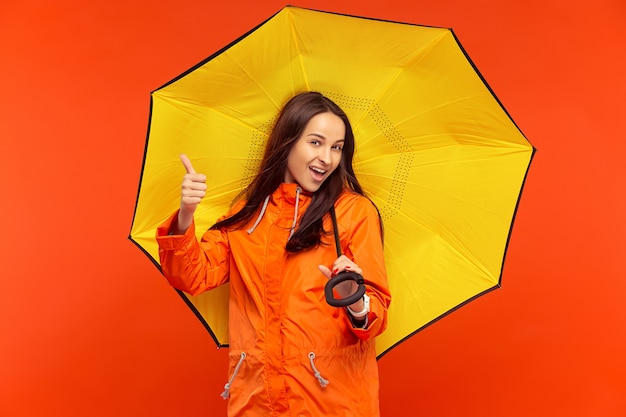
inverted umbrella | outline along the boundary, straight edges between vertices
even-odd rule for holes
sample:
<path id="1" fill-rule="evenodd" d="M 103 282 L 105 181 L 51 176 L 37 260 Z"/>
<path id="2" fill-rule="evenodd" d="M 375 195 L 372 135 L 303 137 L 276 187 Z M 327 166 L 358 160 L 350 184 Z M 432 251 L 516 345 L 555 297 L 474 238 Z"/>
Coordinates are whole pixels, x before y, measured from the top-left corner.
<path id="1" fill-rule="evenodd" d="M 349 115 L 357 142 L 353 166 L 365 191 L 378 207 L 384 223 L 386 263 L 392 299 L 387 330 L 376 339 L 379 357 L 402 340 L 468 301 L 499 286 L 506 247 L 522 186 L 534 151 L 475 68 L 451 29 L 382 21 L 287 6 L 261 25 L 151 94 L 151 116 L 140 185 L 130 237 L 158 266 L 158 248 L 155 239 L 156 228 L 179 207 L 181 174 L 180 153 L 188 154 L 197 170 L 206 174 L 209 190 L 195 213 L 198 237 L 220 217 L 257 172 L 267 138 L 279 109 L 295 92 L 317 90 L 335 101 Z M 228 345 L 228 284 L 197 296 L 181 295 L 210 332 L 218 346 Z"/>

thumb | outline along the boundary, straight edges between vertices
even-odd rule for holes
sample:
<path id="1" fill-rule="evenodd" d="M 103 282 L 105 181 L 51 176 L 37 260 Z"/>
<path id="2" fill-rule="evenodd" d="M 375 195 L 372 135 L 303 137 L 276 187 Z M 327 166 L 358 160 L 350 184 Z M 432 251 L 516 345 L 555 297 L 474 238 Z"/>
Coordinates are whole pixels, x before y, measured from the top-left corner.
<path id="1" fill-rule="evenodd" d="M 332 276 L 332 272 L 329 268 L 324 265 L 318 265 L 318 268 L 323 275 L 327 277 L 326 278 L 330 279 Z"/>
<path id="2" fill-rule="evenodd" d="M 189 174 L 196 174 L 196 172 L 190 160 L 185 154 L 180 154 L 180 159 L 188 175 Z"/>

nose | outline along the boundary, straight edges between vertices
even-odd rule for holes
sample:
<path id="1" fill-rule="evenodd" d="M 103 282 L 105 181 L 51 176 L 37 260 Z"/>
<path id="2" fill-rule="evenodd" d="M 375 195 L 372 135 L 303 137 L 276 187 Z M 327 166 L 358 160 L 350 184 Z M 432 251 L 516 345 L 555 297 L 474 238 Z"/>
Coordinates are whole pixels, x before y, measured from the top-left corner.
<path id="1" fill-rule="evenodd" d="M 322 146 L 319 151 L 318 156 L 319 161 L 323 164 L 326 164 L 330 163 L 331 157 L 330 153 L 331 151 L 330 147 L 326 146 Z"/>

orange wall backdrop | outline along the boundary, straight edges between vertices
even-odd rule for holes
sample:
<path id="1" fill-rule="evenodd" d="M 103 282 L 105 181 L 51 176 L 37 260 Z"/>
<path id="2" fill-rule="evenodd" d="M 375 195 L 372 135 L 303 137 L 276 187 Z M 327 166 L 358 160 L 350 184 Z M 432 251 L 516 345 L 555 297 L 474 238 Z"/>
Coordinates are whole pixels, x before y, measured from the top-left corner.
<path id="1" fill-rule="evenodd" d="M 225 416 L 226 403 L 218 396 L 226 380 L 226 350 L 217 350 L 210 336 L 149 261 L 127 238 L 134 208 L 149 114 L 149 92 L 224 46 L 286 5 L 274 0 L 201 1 L 3 0 L 0 6 L 0 113 L 2 220 L 0 266 L 0 416 Z M 626 416 L 626 353 L 625 182 L 626 4 L 623 0 L 567 1 L 438 0 L 430 2 L 402 0 L 301 0 L 294 5 L 364 16 L 453 28 L 475 63 L 538 152 L 529 173 L 505 263 L 502 288 L 472 302 L 408 340 L 380 360 L 382 416 Z"/>

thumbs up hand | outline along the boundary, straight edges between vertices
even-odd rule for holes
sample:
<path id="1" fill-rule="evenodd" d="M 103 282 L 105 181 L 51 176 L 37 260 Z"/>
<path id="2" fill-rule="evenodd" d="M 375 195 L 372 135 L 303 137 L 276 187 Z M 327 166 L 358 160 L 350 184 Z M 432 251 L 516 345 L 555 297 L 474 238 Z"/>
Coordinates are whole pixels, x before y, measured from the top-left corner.
<path id="1" fill-rule="evenodd" d="M 192 164 L 187 155 L 181 154 L 180 159 L 186 171 L 181 188 L 181 202 L 178 217 L 178 221 L 176 233 L 180 234 L 184 233 L 191 224 L 193 220 L 193 216 L 198 205 L 205 195 L 207 188 L 205 174 L 197 174 Z"/>

